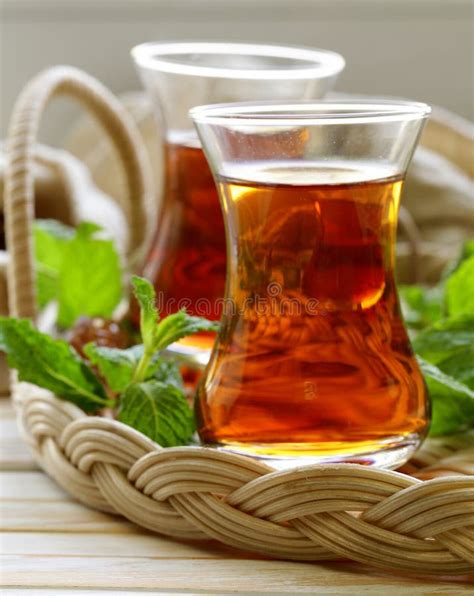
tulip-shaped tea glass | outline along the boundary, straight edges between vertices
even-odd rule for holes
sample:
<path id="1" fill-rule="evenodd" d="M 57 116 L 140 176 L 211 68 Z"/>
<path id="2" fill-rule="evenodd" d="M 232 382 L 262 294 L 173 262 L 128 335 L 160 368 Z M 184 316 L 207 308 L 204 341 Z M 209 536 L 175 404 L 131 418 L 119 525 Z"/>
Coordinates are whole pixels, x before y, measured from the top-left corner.
<path id="1" fill-rule="evenodd" d="M 429 423 L 429 407 L 425 385 L 401 318 L 394 273 L 394 252 L 397 216 L 403 179 L 429 109 L 425 104 L 402 102 L 349 102 L 251 103 L 203 106 L 190 111 L 215 178 L 225 220 L 227 243 L 227 281 L 221 328 L 197 396 L 198 431 L 203 443 L 263 459 L 278 468 L 314 462 L 358 462 L 394 468 L 404 462 L 422 441 Z"/>
<path id="2" fill-rule="evenodd" d="M 144 43 L 131 51 L 145 87 L 150 95 L 165 138 L 165 188 L 155 237 L 143 271 L 144 275 L 154 282 L 163 312 L 169 314 L 184 306 L 191 313 L 219 320 L 225 284 L 226 252 L 224 224 L 215 185 L 188 113 L 189 109 L 200 104 L 233 101 L 273 99 L 287 100 L 320 98 L 331 88 L 337 76 L 344 66 L 344 58 L 332 52 L 301 48 L 251 44 L 197 42 Z M 215 334 L 201 334 L 188 339 L 189 350 L 175 345 L 178 351 L 193 354 L 193 346 L 203 348 L 206 362 Z"/>

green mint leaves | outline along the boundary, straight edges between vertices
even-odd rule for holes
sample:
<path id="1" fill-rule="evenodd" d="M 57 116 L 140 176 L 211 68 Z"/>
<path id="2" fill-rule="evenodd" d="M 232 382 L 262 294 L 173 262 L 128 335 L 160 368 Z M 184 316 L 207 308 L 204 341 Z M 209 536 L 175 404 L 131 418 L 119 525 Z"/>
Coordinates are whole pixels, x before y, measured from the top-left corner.
<path id="1" fill-rule="evenodd" d="M 405 321 L 408 327 L 415 329 L 422 329 L 440 319 L 443 313 L 443 307 L 444 293 L 442 288 L 424 288 L 416 285 L 406 286 L 399 286 L 399 292 L 402 304 L 403 312 Z"/>
<path id="2" fill-rule="evenodd" d="M 95 412 L 99 409 L 114 404 L 107 398 L 103 387 L 91 370 L 68 343 L 62 340 L 55 340 L 49 336 L 38 331 L 34 328 L 30 321 L 26 320 L 0 317 L 0 349 L 7 353 L 8 363 L 11 368 L 17 369 L 20 380 L 35 384 L 51 391 L 60 398 L 71 401 L 87 412 Z"/>
<path id="3" fill-rule="evenodd" d="M 414 348 L 419 357 L 432 402 L 433 417 L 430 434 L 437 435 L 447 434 L 464 430 L 474 427 L 474 318 L 449 318 L 440 321 L 418 334 L 413 342 Z"/>
<path id="4" fill-rule="evenodd" d="M 182 391 L 175 386 L 152 380 L 146 382 L 131 384 L 122 396 L 118 419 L 147 435 L 163 446 L 170 446 L 188 444 L 194 432 L 194 421 L 192 412 Z"/>
<path id="5" fill-rule="evenodd" d="M 433 417 L 430 431 L 432 435 L 448 434 L 474 428 L 474 240 L 465 244 L 461 259 L 444 275 L 442 280 L 436 287 L 427 289 L 421 286 L 406 286 L 401 288 L 402 307 L 406 323 L 414 337 L 412 343 L 419 360 L 428 388 L 432 403 Z"/>
<path id="6" fill-rule="evenodd" d="M 448 312 L 453 316 L 474 315 L 474 256 L 470 256 L 459 264 L 458 268 L 450 275 L 446 282 L 446 307 Z"/>
<path id="7" fill-rule="evenodd" d="M 132 280 L 133 292 L 140 307 L 140 330 L 142 337 L 145 346 L 151 348 L 154 344 L 154 339 L 157 332 L 157 326 L 159 319 L 159 315 L 155 303 L 156 298 L 154 289 L 151 283 L 143 278 L 133 275 Z"/>
<path id="8" fill-rule="evenodd" d="M 93 343 L 89 343 L 83 349 L 90 362 L 98 368 L 100 375 L 104 378 L 111 390 L 117 393 L 123 392 L 131 384 L 134 372 L 143 356 L 144 350 L 143 344 L 139 344 L 126 349 L 122 349 L 98 346 Z M 144 379 L 153 379 L 173 385 L 182 390 L 183 386 L 178 366 L 173 362 L 164 360 L 157 352 L 152 358 L 144 375 Z"/>
<path id="9" fill-rule="evenodd" d="M 33 383 L 51 391 L 60 398 L 71 401 L 87 412 L 95 413 L 104 407 L 116 409 L 118 420 L 142 432 L 165 447 L 187 444 L 194 433 L 193 415 L 185 396 L 181 375 L 177 364 L 163 359 L 162 350 L 178 339 L 195 332 L 216 330 L 216 324 L 200 318 L 190 316 L 182 311 L 161 320 L 155 304 L 155 292 L 153 286 L 144 279 L 135 276 L 132 281 L 133 289 L 141 310 L 141 331 L 143 343 L 126 349 L 103 347 L 90 342 L 83 348 L 88 360 L 83 360 L 68 343 L 40 332 L 28 320 L 0 317 L 0 350 L 7 352 L 9 366 L 18 370 L 20 380 Z M 84 261 L 94 253 L 97 262 L 112 263 L 109 242 L 92 238 L 97 228 L 91 225 L 83 225 L 73 236 L 66 227 L 48 222 L 37 227 L 37 254 L 53 282 L 47 291 L 44 279 L 44 299 L 58 298 L 63 312 L 63 324 L 68 324 L 77 316 L 97 308 L 108 313 L 118 300 L 107 290 L 102 293 L 101 284 L 108 284 L 107 270 L 115 278 L 115 265 L 107 269 L 104 276 L 94 273 Z M 71 263 L 73 252 L 77 258 L 76 268 L 82 269 L 71 274 L 62 270 L 66 263 Z M 74 286 L 68 293 L 61 286 L 68 278 Z M 86 297 L 85 290 L 97 293 L 91 298 Z M 87 270 L 90 275 L 89 283 L 85 283 Z M 79 301 L 77 306 L 72 304 L 73 299 Z M 78 287 L 84 283 L 84 291 Z"/>
<path id="10" fill-rule="evenodd" d="M 58 325 L 63 328 L 70 328 L 80 315 L 110 317 L 122 297 L 122 287 L 120 261 L 112 241 L 96 237 L 100 227 L 92 223 L 83 222 L 75 230 L 52 220 L 37 220 L 35 224 L 34 233 L 38 296 L 41 308 L 52 300 L 57 300 L 59 306 Z"/>
<path id="11" fill-rule="evenodd" d="M 133 292 L 140 306 L 140 328 L 143 344 L 124 350 L 100 347 L 90 344 L 85 347 L 85 352 L 113 391 L 121 393 L 118 419 L 142 432 L 163 446 L 173 446 L 187 443 L 194 432 L 194 422 L 192 413 L 185 397 L 181 378 L 176 365 L 166 361 L 161 356 L 161 351 L 174 341 L 192 333 L 200 331 L 216 330 L 216 324 L 199 317 L 192 317 L 182 311 L 161 320 L 155 302 L 155 289 L 146 279 L 135 276 L 132 279 Z"/>
<path id="12" fill-rule="evenodd" d="M 470 352 L 474 347 L 474 316 L 472 317 L 450 318 L 439 321 L 422 331 L 418 333 L 412 342 L 415 351 L 425 359 L 437 365 L 441 364 L 454 356 L 458 357 L 462 357 L 463 353 Z"/>
<path id="13" fill-rule="evenodd" d="M 464 384 L 458 381 L 453 377 L 444 373 L 436 366 L 418 357 L 420 366 L 425 378 L 432 403 L 432 420 L 430 433 L 436 436 L 465 431 L 473 427 L 474 415 L 474 391 Z"/>
<path id="14" fill-rule="evenodd" d="M 149 369 L 155 354 L 174 342 L 182 338 L 201 331 L 217 331 L 219 325 L 204 318 L 190 316 L 184 311 L 173 314 L 160 321 L 158 312 L 155 303 L 156 298 L 154 289 L 151 283 L 141 277 L 133 276 L 132 283 L 134 294 L 140 306 L 140 329 L 143 341 L 143 354 L 135 370 L 132 378 L 133 382 L 141 382 L 147 379 L 149 375 Z"/>
<path id="15" fill-rule="evenodd" d="M 74 235 L 74 230 L 55 220 L 36 220 L 34 226 L 34 237 L 37 279 L 37 287 L 38 301 L 41 308 L 58 296 L 59 277 L 63 258 L 64 247 Z"/>
<path id="16" fill-rule="evenodd" d="M 143 345 L 138 345 L 125 349 L 98 346 L 93 343 L 89 343 L 83 349 L 90 362 L 98 368 L 100 375 L 104 378 L 111 390 L 117 393 L 123 392 L 131 382 L 134 371 L 143 355 Z"/>

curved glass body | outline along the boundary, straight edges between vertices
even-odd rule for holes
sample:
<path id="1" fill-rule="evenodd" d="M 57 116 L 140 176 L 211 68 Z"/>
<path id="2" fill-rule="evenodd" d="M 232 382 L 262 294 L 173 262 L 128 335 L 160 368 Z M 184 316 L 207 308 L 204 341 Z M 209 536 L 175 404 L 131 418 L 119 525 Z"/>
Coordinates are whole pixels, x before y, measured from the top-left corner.
<path id="1" fill-rule="evenodd" d="M 393 467 L 402 464 L 417 447 L 428 429 L 429 413 L 426 389 L 401 318 L 394 276 L 394 252 L 398 207 L 405 172 L 429 108 L 422 104 L 394 103 L 316 103 L 205 106 L 191 111 L 217 183 L 227 230 L 228 265 L 226 294 L 221 329 L 197 397 L 198 432 L 204 443 L 266 459 L 278 467 L 321 461 L 353 461 Z"/>
<path id="2" fill-rule="evenodd" d="M 344 66 L 344 60 L 338 55 L 328 51 L 281 46 L 229 43 L 178 42 L 142 44 L 133 49 L 132 54 L 144 84 L 153 101 L 165 140 L 165 188 L 154 240 L 142 274 L 154 282 L 163 312 L 170 314 L 183 306 L 192 314 L 219 320 L 225 283 L 226 253 L 224 224 L 214 181 L 188 113 L 191 107 L 204 103 L 247 100 L 320 98 L 329 89 Z M 200 334 L 187 340 L 191 347 L 211 348 L 214 334 Z"/>

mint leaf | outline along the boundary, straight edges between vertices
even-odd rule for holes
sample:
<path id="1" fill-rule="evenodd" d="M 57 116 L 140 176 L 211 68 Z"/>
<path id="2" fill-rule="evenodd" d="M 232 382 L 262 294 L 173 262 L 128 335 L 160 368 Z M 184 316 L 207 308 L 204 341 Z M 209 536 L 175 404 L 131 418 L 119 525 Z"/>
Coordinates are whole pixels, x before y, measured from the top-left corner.
<path id="1" fill-rule="evenodd" d="M 167 447 L 187 444 L 191 438 L 194 431 L 194 422 L 192 412 L 182 391 L 172 385 L 168 385 L 154 380 L 130 385 L 121 398 L 121 405 L 118 417 L 120 421 L 140 431 L 162 446 Z"/>
<path id="2" fill-rule="evenodd" d="M 448 357 L 461 353 L 474 344 L 474 317 L 461 317 L 457 319 L 449 319 L 435 323 L 433 326 L 419 333 L 412 343 L 415 352 L 420 355 L 425 359 L 435 364 L 440 362 Z"/>
<path id="3" fill-rule="evenodd" d="M 91 238 L 96 232 L 102 231 L 102 227 L 94 222 L 84 221 L 79 224 L 75 230 L 76 237 L 80 237 L 87 240 Z"/>
<path id="4" fill-rule="evenodd" d="M 183 310 L 168 316 L 159 323 L 155 338 L 155 343 L 156 349 L 164 349 L 169 345 L 185 337 L 198 332 L 207 331 L 217 331 L 219 326 L 218 322 L 208 320 L 204 318 L 195 316 L 190 316 Z"/>
<path id="5" fill-rule="evenodd" d="M 474 391 L 421 358 L 417 358 L 425 379 L 433 406 L 433 413 L 430 434 L 436 436 L 461 432 L 474 427 Z"/>
<path id="6" fill-rule="evenodd" d="M 155 305 L 155 291 L 151 283 L 147 280 L 137 276 L 133 276 L 132 281 L 135 296 L 140 306 L 140 326 L 145 352 L 150 351 L 162 350 L 175 341 L 192 334 L 203 331 L 218 331 L 218 323 L 201 317 L 191 316 L 182 310 L 159 321 L 159 314 Z"/>
<path id="7" fill-rule="evenodd" d="M 430 378 L 425 376 L 433 403 L 433 415 L 435 432 L 437 427 L 448 428 L 452 426 L 459 426 L 463 415 L 459 399 L 459 390 L 463 396 L 468 390 L 474 390 L 474 318 L 466 317 L 457 319 L 449 319 L 439 322 L 419 334 L 413 342 L 413 346 L 418 356 L 424 359 L 426 367 L 432 366 Z"/>
<path id="8" fill-rule="evenodd" d="M 62 261 L 61 247 L 75 236 L 75 232 L 74 228 L 67 226 L 56 220 L 46 219 L 38 219 L 34 223 L 35 257 L 39 262 L 43 263 L 57 271 L 59 271 Z"/>
<path id="9" fill-rule="evenodd" d="M 457 269 L 450 275 L 446 282 L 446 304 L 449 315 L 454 316 L 470 315 L 474 317 L 474 255 L 461 262 Z"/>
<path id="10" fill-rule="evenodd" d="M 151 283 L 147 280 L 137 276 L 133 276 L 132 281 L 133 290 L 140 307 L 140 328 L 144 346 L 143 355 L 133 375 L 133 382 L 138 383 L 148 378 L 148 369 L 156 352 L 162 350 L 175 341 L 191 334 L 201 331 L 217 331 L 218 323 L 199 317 L 188 316 L 185 311 L 180 311 L 160 321 L 158 312 L 155 303 L 155 291 Z"/>
<path id="11" fill-rule="evenodd" d="M 98 346 L 93 343 L 89 343 L 83 349 L 92 364 L 98 367 L 100 373 L 112 391 L 119 393 L 123 392 L 132 381 L 134 373 L 144 353 L 144 348 L 141 344 L 125 349 Z M 154 379 L 166 384 L 175 385 L 179 390 L 184 390 L 181 374 L 178 366 L 174 362 L 163 360 L 157 352 L 149 362 L 148 367 L 144 375 L 144 380 Z"/>
<path id="12" fill-rule="evenodd" d="M 153 286 L 148 280 L 134 275 L 132 279 L 133 292 L 140 306 L 140 330 L 145 348 L 151 348 L 153 344 L 156 331 L 156 326 L 159 319 L 159 315 L 155 303 L 156 294 Z"/>
<path id="13" fill-rule="evenodd" d="M 465 243 L 461 256 L 456 262 L 448 266 L 443 274 L 441 282 L 435 287 L 430 289 L 417 286 L 400 287 L 401 304 L 407 325 L 412 329 L 420 330 L 413 341 L 413 347 L 420 361 L 432 402 L 433 418 L 431 433 L 438 435 L 461 431 L 474 426 L 474 408 L 473 404 L 474 378 L 474 294 L 473 286 L 474 272 L 474 240 Z"/>
<path id="14" fill-rule="evenodd" d="M 473 344 L 451 355 L 449 355 L 437 363 L 437 367 L 443 372 L 461 382 L 472 390 L 474 390 L 474 344 Z"/>
<path id="15" fill-rule="evenodd" d="M 55 340 L 48 335 L 42 333 L 35 329 L 29 320 L 0 317 L 0 350 L 7 352 L 8 363 L 10 367 L 18 370 L 20 380 L 35 384 L 51 391 L 59 397 L 73 402 L 87 412 L 93 412 L 110 404 L 106 397 L 103 387 L 91 370 L 68 343 L 62 340 Z"/>
<path id="16" fill-rule="evenodd" d="M 95 234 L 101 229 L 98 225 L 88 222 L 81 223 L 76 230 L 53 220 L 38 220 L 34 226 L 36 267 L 37 273 L 37 291 L 40 308 L 56 298 L 59 304 L 58 324 L 62 327 L 67 328 L 73 325 L 78 316 L 83 315 L 109 317 L 120 300 L 122 293 L 120 263 L 112 241 L 95 238 Z"/>
<path id="17" fill-rule="evenodd" d="M 127 349 L 123 349 L 99 346 L 93 343 L 88 343 L 83 349 L 92 364 L 98 367 L 100 373 L 105 380 L 112 391 L 119 393 L 124 391 L 130 383 L 134 372 L 143 354 L 143 345 L 139 344 Z"/>
<path id="18" fill-rule="evenodd" d="M 398 287 L 403 317 L 408 327 L 416 329 L 422 329 L 439 320 L 443 314 L 443 304 L 444 300 L 442 287 L 438 286 L 431 288 L 415 285 L 402 285 Z"/>
<path id="19" fill-rule="evenodd" d="M 183 392 L 184 390 L 183 380 L 182 378 L 179 367 L 175 362 L 164 360 L 160 357 L 154 364 L 155 369 L 153 373 L 154 379 L 166 384 L 173 385 Z"/>
<path id="20" fill-rule="evenodd" d="M 74 229 L 67 226 L 55 220 L 36 220 L 33 227 L 36 265 L 37 296 L 40 309 L 57 297 L 58 291 L 58 281 L 63 259 L 63 254 L 64 248 L 67 243 L 74 235 Z"/>
<path id="21" fill-rule="evenodd" d="M 474 239 L 469 239 L 471 240 L 467 240 L 464 244 L 462 253 L 461 258 L 463 260 L 471 257 L 474 256 Z"/>
<path id="22" fill-rule="evenodd" d="M 414 350 L 424 359 L 437 366 L 441 371 L 474 390 L 474 317 L 462 317 L 457 319 L 448 319 L 437 323 L 430 328 L 420 333 L 413 342 Z"/>
<path id="23" fill-rule="evenodd" d="M 64 245 L 62 262 L 59 275 L 58 290 L 59 307 L 58 324 L 64 328 L 71 327 L 80 315 L 110 317 L 121 298 L 122 293 L 121 274 L 119 259 L 112 241 L 95 238 L 95 233 L 100 230 L 98 225 L 90 223 L 81 223 L 77 229 L 75 236 Z"/>

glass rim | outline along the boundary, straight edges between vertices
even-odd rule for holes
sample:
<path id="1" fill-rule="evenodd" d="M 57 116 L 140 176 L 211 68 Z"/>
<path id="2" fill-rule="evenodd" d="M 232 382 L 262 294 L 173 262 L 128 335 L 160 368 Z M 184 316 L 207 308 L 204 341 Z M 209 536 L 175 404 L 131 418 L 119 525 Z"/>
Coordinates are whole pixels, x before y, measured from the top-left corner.
<path id="1" fill-rule="evenodd" d="M 404 100 L 396 100 L 380 99 L 376 97 L 364 100 L 307 100 L 286 102 L 276 101 L 260 101 L 212 104 L 197 106 L 190 110 L 189 114 L 193 121 L 197 123 L 245 126 L 289 126 L 302 125 L 383 123 L 387 122 L 415 120 L 428 117 L 432 108 L 426 103 Z"/>
<path id="2" fill-rule="evenodd" d="M 335 76 L 345 68 L 345 59 L 339 54 L 330 50 L 288 45 L 249 43 L 241 42 L 167 41 L 165 42 L 148 42 L 140 44 L 132 48 L 131 53 L 133 59 L 138 66 L 146 69 L 175 74 L 206 77 L 261 80 L 310 79 L 321 79 Z M 253 69 L 197 65 L 184 61 L 169 61 L 165 57 L 183 53 L 229 55 L 242 56 L 240 55 L 293 59 L 297 61 L 314 63 L 314 65 L 291 68 L 271 68 Z"/>

